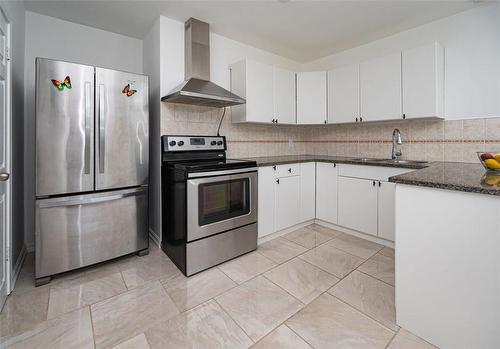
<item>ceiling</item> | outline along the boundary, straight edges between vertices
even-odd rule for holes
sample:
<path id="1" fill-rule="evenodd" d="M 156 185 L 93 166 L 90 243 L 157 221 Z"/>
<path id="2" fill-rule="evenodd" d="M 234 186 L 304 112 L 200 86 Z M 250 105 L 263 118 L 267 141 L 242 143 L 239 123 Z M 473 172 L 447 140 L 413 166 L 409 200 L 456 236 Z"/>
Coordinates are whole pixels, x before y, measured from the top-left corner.
<path id="1" fill-rule="evenodd" d="M 211 25 L 211 31 L 246 44 L 301 62 L 307 62 L 360 45 L 441 18 L 460 12 L 478 5 L 478 1 L 413 1 L 409 0 L 389 1 L 301 1 L 286 0 L 266 1 L 117 1 L 97 1 L 83 0 L 50 1 L 25 1 L 26 10 L 82 24 L 141 39 L 146 35 L 156 18 L 161 15 L 181 21 L 194 17 L 207 22 Z"/>

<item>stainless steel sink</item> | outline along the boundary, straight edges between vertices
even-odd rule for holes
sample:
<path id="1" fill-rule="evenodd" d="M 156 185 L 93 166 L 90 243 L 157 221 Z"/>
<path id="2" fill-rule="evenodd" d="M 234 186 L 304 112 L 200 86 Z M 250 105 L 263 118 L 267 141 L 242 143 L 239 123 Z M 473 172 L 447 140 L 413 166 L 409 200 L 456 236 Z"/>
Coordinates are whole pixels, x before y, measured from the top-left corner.
<path id="1" fill-rule="evenodd" d="M 423 165 L 429 163 L 425 161 L 408 160 L 398 159 L 386 159 L 366 158 L 352 158 L 351 160 L 355 161 L 364 162 L 374 162 L 392 164 L 396 164 L 417 165 Z"/>

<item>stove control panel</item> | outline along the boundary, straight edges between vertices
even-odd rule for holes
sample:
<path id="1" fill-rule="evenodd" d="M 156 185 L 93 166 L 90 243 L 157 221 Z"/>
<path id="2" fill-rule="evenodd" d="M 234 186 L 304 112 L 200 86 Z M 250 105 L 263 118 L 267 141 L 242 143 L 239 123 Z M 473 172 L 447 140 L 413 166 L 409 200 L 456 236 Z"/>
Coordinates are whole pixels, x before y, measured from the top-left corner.
<path id="1" fill-rule="evenodd" d="M 195 151 L 226 150 L 226 142 L 224 136 L 162 136 L 162 144 L 163 152 L 190 151 Z"/>

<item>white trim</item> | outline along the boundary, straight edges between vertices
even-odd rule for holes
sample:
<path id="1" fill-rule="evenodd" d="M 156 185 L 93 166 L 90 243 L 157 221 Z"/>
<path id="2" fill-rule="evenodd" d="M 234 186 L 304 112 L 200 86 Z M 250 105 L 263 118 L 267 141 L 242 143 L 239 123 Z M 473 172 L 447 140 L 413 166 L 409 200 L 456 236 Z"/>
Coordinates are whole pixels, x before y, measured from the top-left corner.
<path id="1" fill-rule="evenodd" d="M 283 229 L 283 230 L 272 233 L 259 238 L 258 239 L 258 243 L 259 245 L 265 242 L 272 240 L 276 238 L 287 234 L 301 228 L 314 223 L 314 219 L 313 219 L 298 224 L 288 228 Z"/>
<path id="2" fill-rule="evenodd" d="M 150 228 L 149 229 L 149 238 L 159 247 L 161 247 L 161 240 L 159 236 Z"/>
<path id="3" fill-rule="evenodd" d="M 374 236 L 359 232 L 334 224 L 319 219 L 315 219 L 315 223 L 319 225 L 339 231 L 343 233 L 351 235 L 370 241 L 389 247 L 394 248 L 394 242 L 390 241 Z"/>
<path id="4" fill-rule="evenodd" d="M 23 246 L 20 253 L 18 257 L 15 265 L 12 271 L 11 283 L 10 285 L 11 287 L 9 293 L 13 291 L 15 286 L 15 284 L 19 275 L 23 265 L 28 252 L 26 246 L 23 245 Z"/>

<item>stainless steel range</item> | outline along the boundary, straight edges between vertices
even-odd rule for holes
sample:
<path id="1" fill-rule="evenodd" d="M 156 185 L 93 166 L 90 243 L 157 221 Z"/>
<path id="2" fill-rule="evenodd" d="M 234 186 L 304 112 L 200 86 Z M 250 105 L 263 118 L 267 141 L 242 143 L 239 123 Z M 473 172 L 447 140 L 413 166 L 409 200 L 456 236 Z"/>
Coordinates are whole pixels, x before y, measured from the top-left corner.
<path id="1" fill-rule="evenodd" d="M 226 144 L 225 137 L 193 136 L 162 136 L 162 248 L 184 274 L 189 276 L 233 258 L 256 249 L 257 245 L 257 172 L 256 163 L 252 161 L 226 159 Z"/>

